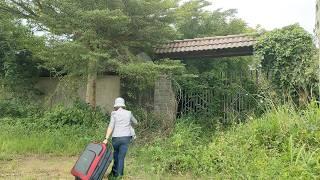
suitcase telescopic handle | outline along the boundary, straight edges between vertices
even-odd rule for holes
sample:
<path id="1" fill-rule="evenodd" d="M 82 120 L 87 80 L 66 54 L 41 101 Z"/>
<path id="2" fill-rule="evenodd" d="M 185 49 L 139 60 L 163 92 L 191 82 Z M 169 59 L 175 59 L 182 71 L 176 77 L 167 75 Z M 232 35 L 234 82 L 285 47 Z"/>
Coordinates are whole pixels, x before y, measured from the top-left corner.
<path id="1" fill-rule="evenodd" d="M 107 143 L 107 145 L 111 147 L 112 151 L 114 151 L 114 149 L 112 144 L 109 140 Z"/>

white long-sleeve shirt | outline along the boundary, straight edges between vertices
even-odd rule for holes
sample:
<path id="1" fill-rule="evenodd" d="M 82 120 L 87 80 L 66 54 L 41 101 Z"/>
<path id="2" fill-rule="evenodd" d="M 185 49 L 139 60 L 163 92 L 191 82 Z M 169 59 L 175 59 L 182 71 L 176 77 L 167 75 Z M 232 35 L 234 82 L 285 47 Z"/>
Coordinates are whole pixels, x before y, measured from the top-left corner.
<path id="1" fill-rule="evenodd" d="M 126 110 L 122 108 L 120 108 L 116 111 L 114 111 L 111 113 L 111 117 L 110 122 L 108 127 L 112 129 L 113 129 L 112 136 L 113 137 L 114 137 L 135 136 L 134 132 L 132 128 L 132 124 L 138 124 L 137 121 L 130 111 Z"/>

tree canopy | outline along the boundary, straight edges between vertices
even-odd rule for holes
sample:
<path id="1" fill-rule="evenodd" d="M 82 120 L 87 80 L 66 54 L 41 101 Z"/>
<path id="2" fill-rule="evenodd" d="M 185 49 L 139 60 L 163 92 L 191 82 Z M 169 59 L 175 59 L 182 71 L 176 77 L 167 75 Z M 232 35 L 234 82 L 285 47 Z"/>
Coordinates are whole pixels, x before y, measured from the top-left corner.
<path id="1" fill-rule="evenodd" d="M 92 59 L 99 60 L 105 60 L 115 58 L 119 60 L 126 61 L 130 60 L 129 53 L 150 52 L 153 45 L 169 38 L 173 38 L 174 33 L 173 29 L 169 26 L 173 20 L 173 12 L 177 5 L 177 1 L 168 0 L 162 1 L 138 1 L 140 0 L 124 1 L 119 0 L 115 1 L 102 1 L 90 0 L 86 1 L 72 0 L 46 0 L 42 1 L 2 1 L 0 8 L 20 18 L 27 19 L 30 24 L 39 29 L 60 37 L 59 40 L 63 39 L 64 49 L 68 48 L 73 49 L 81 49 L 83 55 L 80 58 L 84 60 Z M 63 60 L 64 53 L 57 53 L 54 55 L 61 55 Z M 80 59 L 78 57 L 71 59 Z"/>
<path id="2" fill-rule="evenodd" d="M 2 0 L 0 3 L 0 9 L 15 16 L 17 18 L 26 19 L 29 25 L 46 32 L 51 36 L 47 50 L 43 52 L 42 58 L 47 60 L 48 64 L 53 70 L 59 74 L 72 73 L 88 75 L 86 100 L 95 107 L 95 81 L 99 68 L 104 72 L 105 67 L 100 67 L 121 62 L 132 62 L 136 59 L 134 55 L 140 52 L 150 52 L 153 45 L 171 37 L 175 34 L 171 26 L 173 19 L 173 12 L 178 6 L 178 0 L 166 0 L 162 1 L 154 0 L 143 1 L 137 0 L 124 1 L 120 0 L 84 0 L 50 0 L 36 1 L 12 0 L 6 1 Z"/>
<path id="3" fill-rule="evenodd" d="M 99 55 L 104 58 L 107 56 L 116 57 L 121 60 L 128 58 L 127 53 L 132 51 L 135 55 L 140 52 L 151 52 L 153 46 L 160 43 L 165 40 L 179 38 L 191 38 L 207 36 L 234 34 L 242 33 L 247 31 L 246 23 L 242 20 L 236 17 L 236 10 L 229 10 L 223 11 L 219 9 L 211 11 L 203 9 L 211 4 L 205 0 L 187 1 L 183 3 L 178 0 L 167 0 L 163 1 L 153 0 L 144 1 L 138 0 L 105 0 L 101 1 L 91 0 L 86 1 L 78 0 L 49 0 L 37 1 L 10 0 L 6 1 L 2 0 L 0 3 L 0 9 L 13 15 L 17 18 L 27 19 L 29 24 L 38 30 L 45 31 L 58 36 L 68 43 L 74 42 L 92 52 L 90 58 L 95 59 Z"/>
<path id="4" fill-rule="evenodd" d="M 152 56 L 153 47 L 160 43 L 168 40 L 232 34 L 244 33 L 250 30 L 244 21 L 236 17 L 236 10 L 231 10 L 223 11 L 219 9 L 209 11 L 204 9 L 210 5 L 209 1 L 203 0 L 190 1 L 170 0 L 148 0 L 144 1 L 140 0 L 85 0 L 87 1 L 79 0 L 34 0 L 30 1 L 20 0 L 0 0 L 0 10 L 17 19 L 23 20 L 25 25 L 30 26 L 35 33 L 43 33 L 46 38 L 45 48 L 41 51 L 37 51 L 36 56 L 42 60 L 42 65 L 52 72 L 57 75 L 88 75 L 87 92 L 87 96 L 93 96 L 93 89 L 97 73 L 106 71 L 117 72 L 123 75 L 123 68 L 130 72 L 135 72 L 132 76 L 136 78 L 139 70 L 145 74 L 145 68 L 136 68 L 137 66 L 152 68 L 151 74 L 155 71 L 160 71 L 158 64 L 150 62 L 145 62 L 135 55 L 144 52 Z M 135 68 L 131 71 L 127 69 L 130 67 Z M 133 65 L 126 66 L 133 63 Z"/>
<path id="5" fill-rule="evenodd" d="M 231 9 L 223 11 L 220 9 L 218 9 L 211 11 L 206 10 L 205 8 L 212 4 L 208 1 L 204 0 L 196 0 L 194 1 L 189 1 L 184 4 L 177 9 L 175 13 L 176 14 L 175 19 L 175 27 L 178 33 L 178 37 L 181 39 L 189 39 L 201 37 L 216 36 L 228 35 L 233 34 L 238 34 L 246 32 L 249 30 L 246 23 L 241 19 L 236 17 L 237 10 Z"/>
<path id="6" fill-rule="evenodd" d="M 38 52 L 42 48 L 44 43 L 43 38 L 35 37 L 29 28 L 22 25 L 21 21 L 14 20 L 10 16 L 6 15 L 2 15 L 0 19 L 0 81 L 1 87 L 12 93 L 16 93 L 15 96 L 23 96 L 29 92 L 32 88 L 33 80 L 37 77 L 38 73 L 38 67 L 40 60 L 32 54 Z"/>

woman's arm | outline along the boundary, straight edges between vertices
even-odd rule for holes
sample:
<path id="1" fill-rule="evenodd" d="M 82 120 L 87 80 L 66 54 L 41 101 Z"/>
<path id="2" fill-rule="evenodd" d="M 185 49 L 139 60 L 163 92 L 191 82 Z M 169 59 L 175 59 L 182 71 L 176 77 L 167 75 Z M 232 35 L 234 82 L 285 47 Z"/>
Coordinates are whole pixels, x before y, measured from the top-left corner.
<path id="1" fill-rule="evenodd" d="M 108 127 L 106 131 L 106 134 L 104 142 L 105 144 L 110 137 L 113 131 L 115 124 L 115 120 L 113 116 L 113 113 L 111 113 L 110 122 Z"/>
<path id="2" fill-rule="evenodd" d="M 104 138 L 109 139 L 110 135 L 112 134 L 113 130 L 112 128 L 108 127 L 106 133 L 106 137 Z"/>
<path id="3" fill-rule="evenodd" d="M 136 119 L 131 112 L 131 116 L 130 121 L 135 125 L 139 124 L 138 123 Z"/>

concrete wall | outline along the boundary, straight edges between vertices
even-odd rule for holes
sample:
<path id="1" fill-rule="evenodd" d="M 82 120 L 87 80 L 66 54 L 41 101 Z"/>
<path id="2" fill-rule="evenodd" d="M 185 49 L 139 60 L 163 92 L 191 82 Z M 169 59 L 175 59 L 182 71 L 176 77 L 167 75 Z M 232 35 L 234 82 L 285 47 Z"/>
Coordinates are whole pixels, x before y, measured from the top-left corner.
<path id="1" fill-rule="evenodd" d="M 169 80 L 166 75 L 161 75 L 158 79 L 155 84 L 154 101 L 154 111 L 163 121 L 163 125 L 166 127 L 171 127 L 171 126 L 176 118 L 177 109 L 177 105 L 176 98 L 172 85 L 170 78 Z"/>
<path id="2" fill-rule="evenodd" d="M 66 105 L 70 105 L 77 97 L 85 101 L 86 88 L 86 84 L 85 80 L 73 79 L 67 79 L 60 80 L 56 78 L 42 77 L 38 82 L 35 87 L 40 90 L 43 94 L 38 97 L 45 104 L 51 106 L 61 103 Z M 120 78 L 117 76 L 98 76 L 97 81 L 96 97 L 97 105 L 101 107 L 104 112 L 108 113 L 112 111 L 113 107 L 114 99 L 120 96 Z"/>
<path id="3" fill-rule="evenodd" d="M 67 106 L 72 104 L 73 100 L 79 98 L 85 101 L 86 87 L 86 81 L 78 79 L 64 79 L 60 80 L 56 78 L 43 77 L 39 79 L 38 83 L 36 84 L 36 88 L 40 90 L 43 94 L 39 96 L 39 100 L 43 102 L 46 106 L 52 106 L 58 104 L 63 104 Z M 167 76 L 163 75 L 158 78 L 155 84 L 154 99 L 154 112 L 163 122 L 162 124 L 166 127 L 170 127 L 176 118 L 177 107 L 176 98 L 172 85 L 171 80 L 167 78 Z M 113 105 L 115 98 L 120 97 L 120 78 L 117 76 L 98 76 L 97 81 L 96 97 L 97 105 L 101 107 L 105 113 L 110 113 L 113 109 Z"/>

